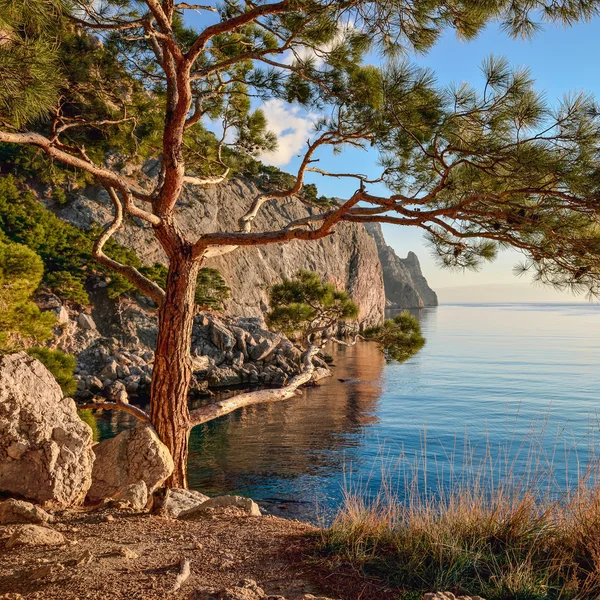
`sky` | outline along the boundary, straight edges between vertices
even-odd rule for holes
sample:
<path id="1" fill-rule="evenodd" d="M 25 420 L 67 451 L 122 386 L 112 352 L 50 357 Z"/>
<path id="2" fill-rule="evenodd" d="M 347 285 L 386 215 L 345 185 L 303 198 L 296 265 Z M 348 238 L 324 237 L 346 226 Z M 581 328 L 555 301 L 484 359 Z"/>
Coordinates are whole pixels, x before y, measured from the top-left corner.
<path id="1" fill-rule="evenodd" d="M 548 24 L 531 40 L 511 40 L 495 23 L 487 27 L 476 40 L 469 42 L 459 41 L 450 31 L 424 56 L 412 56 L 412 60 L 419 65 L 431 68 L 440 84 L 467 82 L 477 86 L 482 81 L 481 66 L 484 60 L 492 54 L 506 57 L 512 65 L 528 67 L 537 83 L 537 88 L 545 93 L 551 103 L 570 92 L 588 91 L 600 97 L 600 69 L 595 58 L 600 55 L 600 19 L 568 28 Z M 520 261 L 521 255 L 512 251 L 505 251 L 492 263 L 488 263 L 478 272 L 457 272 L 439 268 L 419 229 L 383 225 L 384 234 L 388 244 L 403 258 L 409 250 L 416 252 L 420 259 L 423 272 L 433 289 L 437 291 L 441 301 L 485 301 L 494 296 L 499 302 L 512 301 L 585 301 L 584 297 L 555 291 L 551 288 L 528 285 L 527 279 L 513 275 L 513 266 Z M 278 134 L 280 142 L 276 153 L 262 157 L 265 161 L 293 173 L 310 134 L 312 115 L 307 115 L 299 107 L 286 105 L 273 99 L 264 107 L 270 128 Z M 376 153 L 346 149 L 341 155 L 335 157 L 329 152 L 320 153 L 320 168 L 332 171 L 355 172 L 371 175 L 378 174 Z M 317 184 L 321 193 L 327 196 L 348 197 L 355 189 L 356 181 L 326 178 L 310 173 L 305 181 Z M 495 286 L 491 294 L 489 286 Z"/>

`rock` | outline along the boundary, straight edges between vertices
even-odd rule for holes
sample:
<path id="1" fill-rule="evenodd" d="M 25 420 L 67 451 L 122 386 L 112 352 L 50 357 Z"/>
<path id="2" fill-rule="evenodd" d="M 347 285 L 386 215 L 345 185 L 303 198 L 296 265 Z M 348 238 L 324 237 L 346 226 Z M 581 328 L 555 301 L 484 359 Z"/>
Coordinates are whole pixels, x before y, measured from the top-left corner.
<path id="1" fill-rule="evenodd" d="M 92 330 L 96 329 L 96 325 L 92 317 L 83 312 L 78 315 L 78 323 L 81 328 L 85 330 Z"/>
<path id="2" fill-rule="evenodd" d="M 54 310 L 56 318 L 57 324 L 64 325 L 70 322 L 68 310 L 62 305 Z"/>
<path id="3" fill-rule="evenodd" d="M 259 587 L 254 580 L 242 580 L 235 586 L 231 588 L 220 589 L 211 588 L 199 591 L 198 596 L 199 600 L 269 600 L 263 589 Z"/>
<path id="4" fill-rule="evenodd" d="M 0 524 L 23 523 L 44 523 L 52 521 L 52 516 L 43 509 L 28 502 L 12 498 L 0 503 Z"/>
<path id="5" fill-rule="evenodd" d="M 148 489 L 146 484 L 142 479 L 141 481 L 131 484 L 119 490 L 113 497 L 113 499 L 128 503 L 133 508 L 137 510 L 141 510 L 145 508 L 148 501 Z"/>
<path id="6" fill-rule="evenodd" d="M 127 559 L 134 559 L 139 558 L 140 555 L 136 552 L 127 547 L 126 547 L 119 549 L 119 555 L 120 555 Z"/>
<path id="7" fill-rule="evenodd" d="M 208 369 L 211 365 L 211 359 L 207 356 L 192 356 L 192 371 L 204 371 Z"/>
<path id="8" fill-rule="evenodd" d="M 235 346 L 236 342 L 235 338 L 229 330 L 219 321 L 214 319 L 211 328 L 211 337 L 213 344 L 221 350 L 226 352 L 230 350 Z"/>
<path id="9" fill-rule="evenodd" d="M 0 356 L 0 491 L 26 498 L 42 505 L 65 507 L 82 503 L 91 484 L 92 465 L 94 460 L 91 428 L 78 417 L 74 400 L 63 397 L 60 387 L 52 375 L 38 360 L 21 352 L 14 354 Z"/>
<path id="10" fill-rule="evenodd" d="M 97 377 L 96 376 L 92 376 L 88 381 L 87 387 L 92 391 L 94 392 L 98 392 L 104 388 L 103 384 L 101 380 Z"/>
<path id="11" fill-rule="evenodd" d="M 249 516 L 261 516 L 260 509 L 256 503 L 249 498 L 238 496 L 220 496 L 209 499 L 198 506 L 189 510 L 180 513 L 178 518 L 186 520 L 201 517 L 203 512 L 209 509 L 232 507 L 238 508 L 242 510 Z"/>
<path id="12" fill-rule="evenodd" d="M 126 365 L 119 365 L 117 368 L 117 375 L 118 379 L 125 379 L 131 375 L 130 368 Z"/>
<path id="13" fill-rule="evenodd" d="M 303 594 L 305 595 L 301 596 L 299 600 L 335 600 L 330 598 L 322 596 L 315 596 L 311 594 Z"/>
<path id="14" fill-rule="evenodd" d="M 383 270 L 383 277 L 386 301 L 386 306 L 390 308 L 417 308 L 438 305 L 437 295 L 429 286 L 426 279 L 422 274 L 418 258 L 413 252 L 409 252 L 406 259 L 399 258 L 393 249 L 387 245 L 383 236 L 380 223 L 366 224 L 366 229 L 373 237 L 377 245 L 378 254 Z"/>
<path id="15" fill-rule="evenodd" d="M 208 373 L 207 380 L 209 386 L 216 387 L 223 387 L 237 385 L 241 383 L 241 377 L 239 373 L 228 367 L 224 367 L 220 368 L 214 368 Z"/>
<path id="16" fill-rule="evenodd" d="M 99 443 L 93 449 L 96 457 L 92 474 L 92 484 L 88 493 L 88 501 L 97 502 L 107 498 L 112 498 L 116 494 L 132 484 L 142 481 L 146 484 L 149 495 L 164 482 L 172 473 L 174 466 L 172 458 L 166 446 L 161 442 L 153 428 L 147 425 L 139 424 L 135 428 L 124 431 L 115 437 Z"/>
<path id="17" fill-rule="evenodd" d="M 49 564 L 45 565 L 33 570 L 29 575 L 29 579 L 34 580 L 42 579 L 48 577 L 65 570 L 65 566 L 60 563 L 53 564 Z"/>
<path id="18" fill-rule="evenodd" d="M 274 349 L 278 345 L 279 340 L 272 340 L 268 338 L 263 338 L 262 340 L 258 341 L 256 346 L 251 350 L 250 355 L 251 358 L 256 361 L 264 360 Z"/>
<path id="19" fill-rule="evenodd" d="M 99 374 L 99 378 L 103 380 L 114 380 L 118 379 L 118 370 L 119 366 L 115 360 L 111 360 L 111 361 L 107 363 L 105 367 L 101 370 Z"/>
<path id="20" fill-rule="evenodd" d="M 20 546 L 34 546 L 57 545 L 61 545 L 66 543 L 66 538 L 59 532 L 49 528 L 36 525 L 29 524 L 19 526 L 5 544 L 7 549 Z"/>
<path id="21" fill-rule="evenodd" d="M 210 499 L 209 497 L 197 491 L 193 490 L 177 488 L 161 488 L 155 491 L 153 501 L 153 512 L 159 512 L 167 516 L 174 518 L 178 518 L 181 513 L 194 509 Z"/>

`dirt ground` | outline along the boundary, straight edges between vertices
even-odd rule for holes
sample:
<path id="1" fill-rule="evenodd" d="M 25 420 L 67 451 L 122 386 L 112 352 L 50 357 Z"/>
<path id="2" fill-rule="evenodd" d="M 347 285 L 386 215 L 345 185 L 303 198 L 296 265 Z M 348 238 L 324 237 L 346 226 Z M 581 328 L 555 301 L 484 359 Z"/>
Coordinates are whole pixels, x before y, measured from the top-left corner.
<path id="1" fill-rule="evenodd" d="M 267 594 L 284 596 L 288 600 L 294 600 L 307 593 L 330 596 L 342 600 L 366 600 L 370 598 L 389 598 L 387 594 L 374 592 L 350 573 L 333 574 L 324 572 L 309 556 L 319 530 L 307 524 L 271 516 L 251 517 L 217 511 L 198 521 L 183 521 L 113 509 L 97 511 L 77 511 L 58 515 L 51 527 L 63 533 L 68 541 L 67 545 L 52 547 L 23 547 L 7 549 L 5 543 L 16 526 L 0 526 L 0 598 L 19 598 L 18 593 L 26 600 L 137 600 L 196 599 L 205 588 L 229 588 L 242 579 L 254 579 Z M 172 591 L 183 557 L 191 560 L 191 575 L 177 593 Z"/>

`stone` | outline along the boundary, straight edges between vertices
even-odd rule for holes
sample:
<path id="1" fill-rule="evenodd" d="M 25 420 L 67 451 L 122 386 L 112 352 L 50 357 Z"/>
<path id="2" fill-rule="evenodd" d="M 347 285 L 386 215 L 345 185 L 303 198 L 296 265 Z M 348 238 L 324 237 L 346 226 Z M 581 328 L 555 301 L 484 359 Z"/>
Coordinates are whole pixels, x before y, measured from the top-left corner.
<path id="1" fill-rule="evenodd" d="M 96 325 L 92 317 L 83 312 L 78 315 L 78 323 L 81 328 L 85 330 L 92 330 L 96 329 Z"/>
<path id="2" fill-rule="evenodd" d="M 5 501 L 0 503 L 0 524 L 23 523 L 44 523 L 52 521 L 53 517 L 41 508 L 31 503 L 24 501 L 10 498 Z"/>
<path id="3" fill-rule="evenodd" d="M 229 588 L 221 589 L 210 588 L 198 591 L 197 597 L 201 600 L 269 600 L 263 589 L 259 587 L 256 581 L 249 579 L 247 580 L 242 580 L 233 587 Z"/>
<path id="4" fill-rule="evenodd" d="M 65 570 L 65 566 L 60 563 L 53 564 L 48 564 L 40 567 L 31 571 L 29 575 L 29 579 L 34 580 L 42 579 L 48 577 Z"/>
<path id="5" fill-rule="evenodd" d="M 64 397 L 59 385 L 49 371 L 36 359 L 21 352 L 14 354 L 0 356 L 0 491 L 23 498 L 44 506 L 64 507 L 81 504 L 91 484 L 92 465 L 94 460 L 92 432 L 91 428 L 79 418 L 74 400 Z"/>
<path id="6" fill-rule="evenodd" d="M 218 320 L 214 319 L 211 328 L 211 339 L 214 345 L 221 350 L 226 352 L 230 350 L 235 346 L 236 342 L 235 338 L 229 330 Z"/>
<path id="7" fill-rule="evenodd" d="M 13 533 L 6 543 L 6 549 L 22 546 L 34 546 L 63 545 L 67 541 L 63 534 L 50 528 L 37 525 L 28 524 L 19 526 Z"/>
<path id="8" fill-rule="evenodd" d="M 142 479 L 140 481 L 121 488 L 113 497 L 112 499 L 127 503 L 133 508 L 137 510 L 141 510 L 145 508 L 148 501 L 148 489 L 146 484 Z"/>
<path id="9" fill-rule="evenodd" d="M 117 375 L 118 379 L 125 379 L 131 375 L 130 368 L 126 365 L 118 365 L 117 370 Z"/>
<path id="10" fill-rule="evenodd" d="M 112 438 L 104 441 L 94 446 L 95 460 L 92 475 L 92 484 L 88 493 L 88 501 L 97 502 L 106 498 L 110 498 L 128 486 L 142 481 L 146 484 L 148 493 L 152 494 L 173 472 L 174 466 L 172 458 L 167 448 L 160 440 L 152 427 L 144 424 L 139 424 L 135 428 L 124 431 Z"/>
<path id="11" fill-rule="evenodd" d="M 56 318 L 57 323 L 61 325 L 66 325 L 69 321 L 69 311 L 62 305 L 54 310 Z"/>
<path id="12" fill-rule="evenodd" d="M 208 500 L 209 497 L 195 490 L 176 488 L 161 488 L 154 493 L 153 512 L 159 512 L 167 516 L 174 518 L 178 518 L 181 513 L 196 508 Z"/>
<path id="13" fill-rule="evenodd" d="M 248 516 L 261 516 L 260 508 L 252 499 L 239 496 L 219 496 L 209 499 L 198 506 L 189 510 L 181 512 L 178 518 L 186 520 L 201 517 L 204 512 L 209 509 L 232 507 L 238 508 L 245 512 Z"/>
<path id="14" fill-rule="evenodd" d="M 89 380 L 88 381 L 88 388 L 92 391 L 97 392 L 103 389 L 103 387 L 104 387 L 102 382 L 99 378 L 95 376 L 91 376 Z"/>
<path id="15" fill-rule="evenodd" d="M 101 370 L 99 374 L 99 378 L 103 380 L 114 380 L 118 379 L 118 368 L 119 366 L 115 360 L 111 360 L 111 361 L 107 363 L 105 367 Z"/>
<path id="16" fill-rule="evenodd" d="M 212 387 L 223 387 L 237 385 L 241 383 L 241 377 L 239 373 L 228 367 L 213 368 L 208 374 L 207 379 L 208 385 Z"/>
<path id="17" fill-rule="evenodd" d="M 120 555 L 127 559 L 134 559 L 139 558 L 140 555 L 138 553 L 127 547 L 126 547 L 119 549 L 119 555 Z"/>
<path id="18" fill-rule="evenodd" d="M 258 341 L 256 346 L 251 350 L 250 355 L 251 359 L 257 361 L 263 360 L 268 357 L 277 345 L 279 340 L 272 340 L 268 338 L 263 338 L 262 340 Z"/>

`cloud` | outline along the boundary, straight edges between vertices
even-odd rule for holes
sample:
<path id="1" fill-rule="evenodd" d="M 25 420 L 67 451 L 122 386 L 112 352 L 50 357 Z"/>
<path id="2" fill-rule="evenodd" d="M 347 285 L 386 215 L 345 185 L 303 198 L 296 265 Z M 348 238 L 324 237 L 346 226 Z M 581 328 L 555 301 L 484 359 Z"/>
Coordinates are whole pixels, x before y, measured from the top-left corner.
<path id="1" fill-rule="evenodd" d="M 267 120 L 268 128 L 276 134 L 278 141 L 277 149 L 273 152 L 264 153 L 261 157 L 264 162 L 276 166 L 286 165 L 296 155 L 305 150 L 307 141 L 311 136 L 311 130 L 317 115 L 310 113 L 304 113 L 299 106 L 289 105 L 278 99 L 270 99 L 261 108 Z"/>

